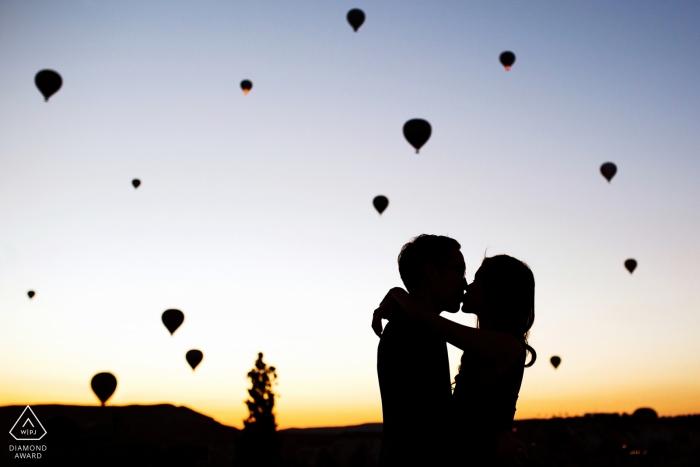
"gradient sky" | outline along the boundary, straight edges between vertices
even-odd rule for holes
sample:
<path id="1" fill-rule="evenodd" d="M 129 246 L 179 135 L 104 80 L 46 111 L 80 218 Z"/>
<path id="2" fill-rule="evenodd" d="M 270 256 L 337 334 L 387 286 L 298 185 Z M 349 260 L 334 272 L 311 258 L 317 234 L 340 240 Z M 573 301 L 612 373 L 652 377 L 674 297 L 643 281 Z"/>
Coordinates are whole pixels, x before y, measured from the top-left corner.
<path id="1" fill-rule="evenodd" d="M 88 382 L 97 371 L 112 371 L 120 382 L 111 404 L 168 402 L 187 406 L 238 427 L 246 415 L 246 375 L 260 350 L 279 373 L 277 417 L 281 427 L 355 424 L 382 421 L 375 365 L 377 339 L 369 328 L 371 313 L 389 287 L 401 285 L 395 259 L 403 243 L 419 233 L 451 235 L 461 242 L 471 280 L 484 254 L 509 253 L 531 264 L 537 280 L 536 319 L 530 341 L 541 357 L 526 373 L 516 416 L 523 418 L 594 412 L 627 412 L 649 405 L 665 416 L 700 412 L 700 166 L 700 2 L 525 2 L 309 1 L 305 2 L 161 1 L 4 1 L 0 4 L 0 356 L 0 404 L 96 403 Z M 430 120 L 434 134 L 418 156 L 402 137 L 402 124 L 413 117 Z M 36 71 L 55 68 L 64 78 L 64 86 L 46 105 L 33 83 Z M 180 308 L 187 317 L 172 338 L 159 320 L 166 308 Z M 346 24 L 345 13 L 352 7 L 363 8 L 368 18 L 357 34 Z M 193 374 L 183 356 L 192 347 L 204 351 L 204 361 Z M 618 164 L 617 176 L 608 184 L 597 170 L 607 160 Z M 509 73 L 498 62 L 499 53 L 512 49 L 518 59 Z M 389 197 L 389 208 L 380 217 L 370 203 L 378 193 Z M 254 89 L 245 97 L 238 86 L 241 79 L 252 79 Z M 630 256 L 640 263 L 632 277 L 622 265 Z M 547 360 L 556 353 L 564 361 L 555 372 Z M 450 348 L 451 367 L 455 372 L 461 351 Z M 461 314 L 454 319 L 471 325 L 473 317 Z M 139 177 L 143 185 L 134 191 L 130 180 Z"/>

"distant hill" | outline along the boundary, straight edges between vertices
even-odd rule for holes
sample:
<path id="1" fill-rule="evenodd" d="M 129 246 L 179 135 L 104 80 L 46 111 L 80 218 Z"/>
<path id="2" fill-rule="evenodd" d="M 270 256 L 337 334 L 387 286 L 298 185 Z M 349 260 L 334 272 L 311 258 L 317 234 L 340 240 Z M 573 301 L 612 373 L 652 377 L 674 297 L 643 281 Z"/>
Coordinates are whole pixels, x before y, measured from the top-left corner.
<path id="1" fill-rule="evenodd" d="M 319 434 L 338 435 L 354 433 L 376 433 L 381 434 L 383 429 L 382 423 L 372 423 L 366 424 L 352 426 L 332 427 L 297 428 L 293 428 L 280 431 L 289 434 Z"/>
<path id="2" fill-rule="evenodd" d="M 13 465 L 17 464 L 7 445 L 33 444 L 47 444 L 47 451 L 41 460 L 42 465 L 56 464 L 69 460 L 74 465 L 126 465 L 130 463 L 134 465 L 229 465 L 234 456 L 235 444 L 241 430 L 221 424 L 211 418 L 185 407 L 178 407 L 168 404 L 152 405 L 109 406 L 31 405 L 32 409 L 48 433 L 41 441 L 35 443 L 14 441 L 9 431 L 26 406 L 12 406 L 0 407 L 0 465 Z M 24 460 L 31 463 L 37 460 Z M 81 461 L 73 460 L 77 456 Z M 116 463 L 109 463 L 111 459 Z"/>

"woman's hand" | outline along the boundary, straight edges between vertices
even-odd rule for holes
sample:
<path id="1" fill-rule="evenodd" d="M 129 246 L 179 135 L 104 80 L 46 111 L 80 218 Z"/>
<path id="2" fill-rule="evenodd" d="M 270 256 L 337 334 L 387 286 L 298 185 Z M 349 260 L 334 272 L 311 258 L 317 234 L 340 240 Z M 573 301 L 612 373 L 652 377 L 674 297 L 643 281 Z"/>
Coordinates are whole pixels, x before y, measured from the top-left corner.
<path id="1" fill-rule="evenodd" d="M 389 291 L 373 314 L 372 324 L 372 328 L 377 336 L 381 337 L 383 330 L 382 319 L 390 320 L 396 309 L 400 308 L 399 303 L 393 298 L 392 293 L 393 290 L 403 290 L 399 288 L 394 288 Z"/>

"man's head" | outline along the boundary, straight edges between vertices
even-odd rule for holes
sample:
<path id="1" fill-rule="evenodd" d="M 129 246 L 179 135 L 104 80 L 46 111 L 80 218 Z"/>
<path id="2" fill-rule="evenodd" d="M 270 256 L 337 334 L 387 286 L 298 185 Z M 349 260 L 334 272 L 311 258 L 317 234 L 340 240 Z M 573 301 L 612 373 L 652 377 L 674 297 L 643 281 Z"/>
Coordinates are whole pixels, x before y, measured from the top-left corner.
<path id="1" fill-rule="evenodd" d="M 466 284 L 465 277 L 465 262 L 460 250 L 461 246 L 457 241 L 449 237 L 424 234 L 414 238 L 402 247 L 398 259 L 399 273 L 410 295 L 420 295 L 429 299 L 439 307 L 441 311 L 458 312 L 463 297 Z"/>

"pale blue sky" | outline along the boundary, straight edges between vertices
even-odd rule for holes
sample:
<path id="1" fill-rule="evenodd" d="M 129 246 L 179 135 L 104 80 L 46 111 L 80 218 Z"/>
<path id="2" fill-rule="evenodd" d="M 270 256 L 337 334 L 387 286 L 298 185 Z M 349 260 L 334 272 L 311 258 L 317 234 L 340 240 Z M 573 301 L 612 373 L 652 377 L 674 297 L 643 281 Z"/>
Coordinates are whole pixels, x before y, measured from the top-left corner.
<path id="1" fill-rule="evenodd" d="M 421 232 L 452 235 L 462 243 L 470 279 L 484 254 L 509 253 L 530 263 L 537 278 L 537 317 L 531 340 L 542 360 L 527 373 L 518 413 L 529 415 L 600 410 L 632 410 L 642 403 L 665 413 L 700 412 L 700 377 L 688 369 L 700 367 L 700 287 L 700 157 L 700 5 L 694 2 L 296 2 L 204 2 L 2 2 L 0 10 L 0 354 L 0 380 L 12 382 L 0 395 L 0 402 L 93 402 L 86 383 L 95 372 L 110 370 L 120 379 L 114 403 L 166 401 L 188 405 L 234 425 L 244 416 L 245 374 L 260 350 L 280 369 L 281 424 L 335 424 L 381 419 L 374 363 L 377 340 L 369 328 L 370 313 L 388 288 L 400 284 L 395 260 L 402 243 Z M 402 124 L 413 117 L 430 120 L 434 134 L 418 156 L 402 137 Z M 63 88 L 46 104 L 32 83 L 36 71 L 55 68 L 64 78 Z M 185 325 L 171 339 L 160 323 L 160 312 L 173 306 L 186 312 Z M 194 346 L 206 355 L 194 376 L 185 365 L 183 353 Z M 362 7 L 368 18 L 357 34 L 345 21 L 346 11 Z M 597 171 L 606 160 L 618 164 L 618 174 L 609 185 Z M 386 194 L 391 204 L 380 218 L 370 203 L 375 195 Z M 518 56 L 512 70 L 506 73 L 497 61 L 504 49 Z M 640 261 L 631 278 L 621 264 L 630 256 Z M 545 360 L 560 354 L 564 362 L 555 373 Z M 247 77 L 255 87 L 243 96 L 238 83 Z M 137 191 L 129 183 L 137 176 L 143 183 Z M 25 295 L 29 288 L 38 291 L 32 302 Z"/>

